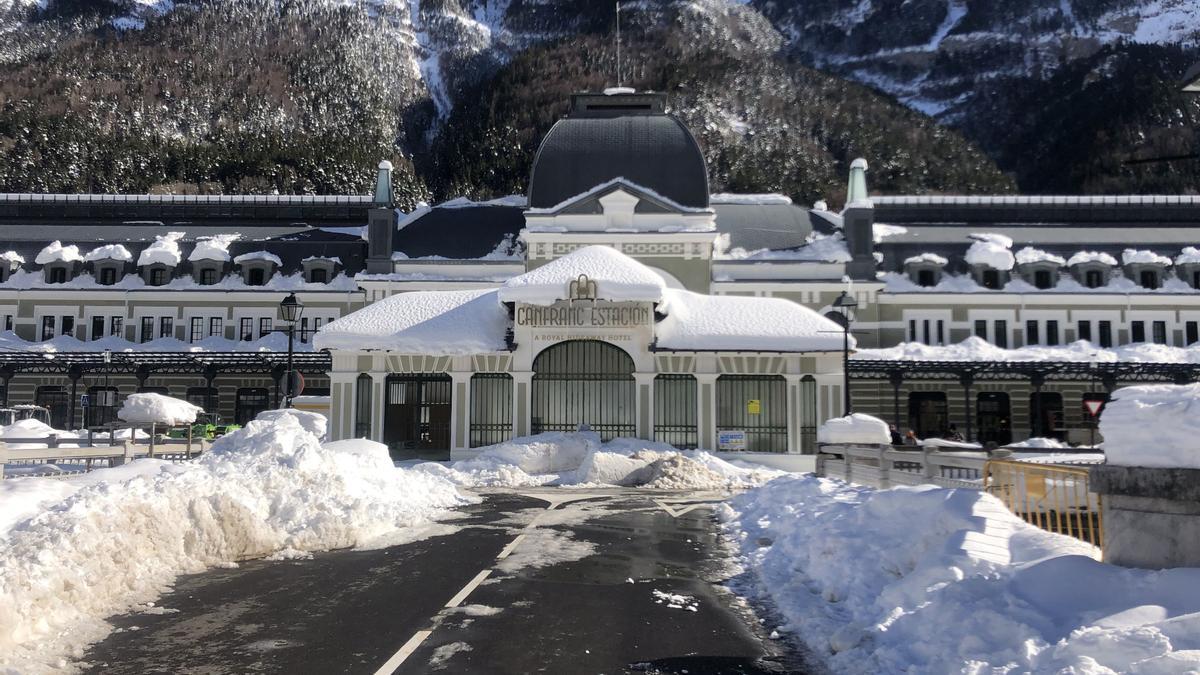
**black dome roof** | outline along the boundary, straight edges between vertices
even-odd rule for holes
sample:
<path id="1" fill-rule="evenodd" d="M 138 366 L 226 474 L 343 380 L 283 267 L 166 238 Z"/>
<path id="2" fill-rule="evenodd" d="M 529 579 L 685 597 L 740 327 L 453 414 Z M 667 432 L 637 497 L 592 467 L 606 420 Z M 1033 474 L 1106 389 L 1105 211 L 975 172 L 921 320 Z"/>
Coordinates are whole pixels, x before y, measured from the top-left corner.
<path id="1" fill-rule="evenodd" d="M 624 178 L 687 207 L 705 208 L 709 205 L 708 184 L 705 161 L 696 140 L 680 121 L 664 112 L 664 97 L 654 94 L 619 94 L 613 95 L 582 94 L 573 96 L 571 113 L 554 125 L 543 140 L 533 164 L 529 193 L 529 207 L 548 208 L 615 178 Z"/>

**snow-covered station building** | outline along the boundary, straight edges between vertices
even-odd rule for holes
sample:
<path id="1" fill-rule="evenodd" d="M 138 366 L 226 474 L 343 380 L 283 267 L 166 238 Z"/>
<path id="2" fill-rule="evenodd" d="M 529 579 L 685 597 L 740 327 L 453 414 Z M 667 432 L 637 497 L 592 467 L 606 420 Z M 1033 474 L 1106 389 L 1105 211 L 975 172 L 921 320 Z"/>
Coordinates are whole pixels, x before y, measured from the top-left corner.
<path id="1" fill-rule="evenodd" d="M 850 359 L 852 405 L 928 437 L 954 426 L 974 440 L 1007 443 L 1038 435 L 1085 441 L 1092 421 L 1085 403 L 1104 400 L 1117 383 L 1196 380 L 1200 367 L 1200 280 L 1200 198 L 1184 196 L 1062 197 L 877 196 L 868 192 L 866 161 L 852 163 L 846 209 L 804 208 L 779 195 L 711 195 L 701 148 L 657 94 L 624 92 L 573 96 L 570 112 L 547 133 L 531 169 L 528 194 L 482 203 L 460 199 L 404 214 L 393 209 L 389 164 L 381 165 L 374 195 L 338 197 L 231 197 L 0 195 L 0 311 L 10 332 L 0 336 L 0 383 L 8 403 L 36 402 L 52 408 L 58 428 L 103 422 L 112 411 L 80 408 L 78 394 L 108 387 L 122 394 L 149 388 L 187 397 L 237 422 L 278 401 L 284 346 L 278 303 L 292 291 L 306 306 L 297 335 L 308 392 L 330 396 L 334 435 L 377 437 L 404 455 L 443 456 L 531 432 L 589 426 L 608 436 L 636 435 L 679 445 L 786 452 L 812 452 L 817 423 L 842 411 L 841 328 L 818 315 L 849 311 L 859 351 Z M 855 307 L 834 308 L 843 292 Z"/>

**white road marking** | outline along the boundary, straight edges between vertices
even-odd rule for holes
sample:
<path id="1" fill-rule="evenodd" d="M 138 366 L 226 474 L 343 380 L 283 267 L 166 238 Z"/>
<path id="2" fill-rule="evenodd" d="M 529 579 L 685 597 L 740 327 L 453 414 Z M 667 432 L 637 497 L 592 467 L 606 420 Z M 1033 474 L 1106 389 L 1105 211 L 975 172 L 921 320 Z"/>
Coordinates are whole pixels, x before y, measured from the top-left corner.
<path id="1" fill-rule="evenodd" d="M 526 535 L 523 533 L 516 536 L 501 552 L 497 557 L 497 560 L 502 560 L 507 558 L 524 539 Z"/>
<path id="2" fill-rule="evenodd" d="M 710 502 L 691 503 L 680 509 L 674 509 L 669 505 L 663 501 L 655 498 L 653 502 L 673 517 L 677 518 L 693 510 L 703 507 L 712 505 Z"/>
<path id="3" fill-rule="evenodd" d="M 472 592 L 490 575 L 492 569 L 485 569 L 478 574 L 465 586 L 448 602 L 446 603 L 445 607 L 452 608 L 459 606 L 466 598 Z"/>
<path id="4" fill-rule="evenodd" d="M 432 630 L 422 630 L 417 632 L 386 662 L 376 671 L 375 675 L 392 675 L 413 652 L 432 634 Z"/>

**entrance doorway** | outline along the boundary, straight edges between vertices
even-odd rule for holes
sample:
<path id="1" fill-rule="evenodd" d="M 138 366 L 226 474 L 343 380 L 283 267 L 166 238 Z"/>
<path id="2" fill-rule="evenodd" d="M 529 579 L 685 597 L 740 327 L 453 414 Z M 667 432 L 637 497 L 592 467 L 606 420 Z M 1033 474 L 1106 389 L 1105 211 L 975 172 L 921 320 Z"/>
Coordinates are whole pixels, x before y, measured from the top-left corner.
<path id="1" fill-rule="evenodd" d="M 606 441 L 619 437 L 629 437 L 636 435 L 636 401 L 633 359 L 621 349 L 608 343 L 592 340 L 571 340 L 548 347 L 536 357 L 533 364 L 531 427 L 533 433 L 574 431 L 584 424 Z"/>
<path id="2" fill-rule="evenodd" d="M 980 392 L 977 398 L 977 421 L 978 427 L 977 440 L 981 443 L 993 442 L 1002 446 L 1012 442 L 1011 416 L 1011 407 L 1009 394 L 1001 392 Z"/>
<path id="3" fill-rule="evenodd" d="M 911 392 L 909 396 L 909 428 L 921 439 L 943 437 L 948 430 L 949 425 L 946 395 L 944 392 Z"/>
<path id="4" fill-rule="evenodd" d="M 389 375 L 386 381 L 384 424 L 384 441 L 388 446 L 393 457 L 399 459 L 450 459 L 451 393 L 451 377 L 445 374 L 431 374 L 407 375 Z"/>

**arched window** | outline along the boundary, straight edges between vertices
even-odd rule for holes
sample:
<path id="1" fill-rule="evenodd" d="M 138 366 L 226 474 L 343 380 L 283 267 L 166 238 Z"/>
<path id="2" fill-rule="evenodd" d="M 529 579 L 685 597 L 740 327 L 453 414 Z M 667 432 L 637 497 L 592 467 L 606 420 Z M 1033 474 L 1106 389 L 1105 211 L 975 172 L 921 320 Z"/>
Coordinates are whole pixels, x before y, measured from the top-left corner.
<path id="1" fill-rule="evenodd" d="M 593 340 L 570 340 L 556 344 L 541 352 L 534 360 L 533 367 L 531 426 L 533 433 L 552 431 L 576 431 L 582 424 L 599 433 L 603 440 L 636 435 L 636 401 L 633 359 L 625 352 L 612 344 Z"/>
<path id="2" fill-rule="evenodd" d="M 372 422 L 372 394 L 373 380 L 369 374 L 361 373 L 356 380 L 355 403 L 355 417 L 354 438 L 369 438 L 371 434 Z"/>
<path id="3" fill-rule="evenodd" d="M 496 444 L 511 439 L 513 431 L 513 378 L 506 373 L 478 373 L 471 377 L 469 447 L 479 447 Z"/>

